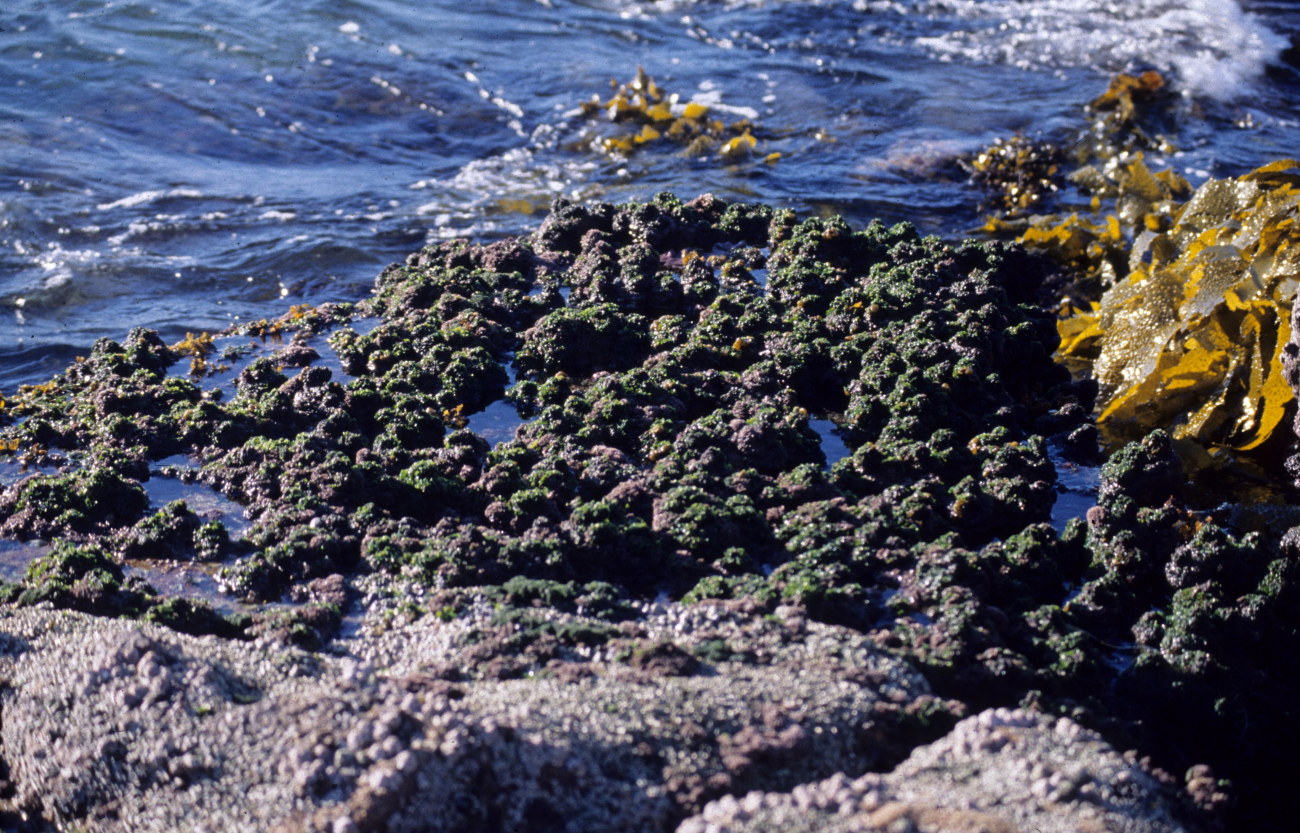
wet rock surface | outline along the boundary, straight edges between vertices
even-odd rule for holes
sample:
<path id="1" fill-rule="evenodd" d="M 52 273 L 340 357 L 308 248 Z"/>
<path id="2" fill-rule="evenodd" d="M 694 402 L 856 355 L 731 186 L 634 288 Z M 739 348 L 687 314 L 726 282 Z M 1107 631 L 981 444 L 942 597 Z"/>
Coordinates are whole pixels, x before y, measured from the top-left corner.
<path id="1" fill-rule="evenodd" d="M 1159 431 L 1113 455 L 1102 469 L 1096 507 L 1058 532 L 1050 523 L 1058 482 L 1048 442 L 1069 460 L 1098 463 L 1091 387 L 1054 364 L 1055 318 L 1034 303 L 1045 272 L 1018 247 L 921 239 L 909 226 L 851 229 L 840 220 L 797 221 L 789 211 L 665 196 L 628 206 L 558 204 L 533 237 L 479 246 L 460 241 L 431 246 L 383 272 L 369 301 L 300 309 L 237 334 L 289 341 L 266 356 L 232 351 L 229 388 L 168 374 L 179 355 L 147 330 L 96 344 L 92 354 L 46 385 L 25 391 L 0 447 L 66 461 L 0 490 L 0 536 L 57 543 L 0 594 L 12 643 L 1 733 L 14 814 L 106 829 L 162 829 L 191 812 L 215 829 L 669 829 L 729 800 L 760 793 L 772 817 L 823 830 L 795 787 L 891 769 L 986 709 L 1014 709 L 1024 754 L 1094 773 L 1091 784 L 1120 777 L 1115 750 L 1134 750 L 1134 802 L 1105 792 L 1089 817 L 1080 791 L 962 823 L 1063 829 L 1067 819 L 1154 830 L 1274 823 L 1295 768 L 1278 752 L 1299 739 L 1294 716 L 1298 538 L 1250 532 L 1238 515 L 1189 508 L 1174 444 Z M 882 776 L 873 793 L 897 825 L 934 826 L 928 809 L 980 813 L 982 795 L 1018 796 L 1029 775 L 1012 769 L 969 786 L 971 807 L 948 804 Z M 238 610 L 161 592 L 120 567 L 124 559 L 210 568 Z M 165 473 L 242 505 L 250 525 L 241 537 L 181 501 L 152 505 L 144 488 L 160 460 Z M 467 416 L 505 399 L 521 417 L 514 438 L 494 445 L 467 427 Z M 830 462 L 809 419 L 830 418 L 851 453 Z M 193 761 L 173 774 L 155 751 L 170 743 Z M 1081 724 L 1077 739 L 1050 728 Z"/>

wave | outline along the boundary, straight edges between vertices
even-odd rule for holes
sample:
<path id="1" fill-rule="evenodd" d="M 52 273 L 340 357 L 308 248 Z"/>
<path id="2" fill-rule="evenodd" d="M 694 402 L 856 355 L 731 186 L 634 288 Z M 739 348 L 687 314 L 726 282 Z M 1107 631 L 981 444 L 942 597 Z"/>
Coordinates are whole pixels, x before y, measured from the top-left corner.
<path id="1" fill-rule="evenodd" d="M 957 26 L 947 33 L 915 38 L 914 43 L 942 60 L 1010 64 L 1034 71 L 1088 66 L 1106 74 L 1140 67 L 1157 69 L 1172 75 L 1177 85 L 1188 93 L 1228 101 L 1242 96 L 1290 43 L 1285 37 L 1271 30 L 1261 18 L 1245 12 L 1235 0 L 1127 0 L 1121 4 L 1104 0 L 947 0 L 938 2 L 923 1 L 910 4 L 910 12 L 949 18 Z M 889 4 L 859 1 L 856 5 L 864 10 Z"/>

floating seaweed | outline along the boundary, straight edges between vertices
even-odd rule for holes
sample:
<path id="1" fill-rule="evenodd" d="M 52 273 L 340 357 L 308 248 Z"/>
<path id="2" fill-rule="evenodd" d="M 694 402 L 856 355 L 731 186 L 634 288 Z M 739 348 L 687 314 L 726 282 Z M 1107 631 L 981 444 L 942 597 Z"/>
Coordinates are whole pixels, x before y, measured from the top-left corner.
<path id="1" fill-rule="evenodd" d="M 997 207 L 1012 217 L 1039 207 L 1045 197 L 1058 191 L 1064 183 L 1063 167 L 1066 160 L 1065 154 L 1059 146 L 1049 142 L 1034 142 L 1020 134 L 1008 140 L 999 139 L 969 160 L 958 160 L 969 173 L 972 181 L 999 193 Z"/>
<path id="2" fill-rule="evenodd" d="M 1157 71 L 1147 71 L 1139 75 L 1121 73 L 1112 78 L 1107 90 L 1087 106 L 1088 114 L 1096 117 L 1088 141 L 1081 141 L 1075 145 L 1075 158 L 1082 162 L 1094 157 L 1105 159 L 1120 153 L 1138 150 L 1158 150 L 1171 153 L 1174 149 L 1166 137 L 1158 133 L 1151 135 L 1149 131 L 1159 129 L 1159 114 L 1169 107 L 1174 98 L 1163 77 Z"/>
<path id="3" fill-rule="evenodd" d="M 975 155 L 957 161 L 969 173 L 971 181 L 998 193 L 992 216 L 983 230 L 992 234 L 1023 233 L 1029 221 L 1017 219 L 1036 211 L 1042 211 L 1069 182 L 1083 194 L 1093 196 L 1092 211 L 1100 211 L 1102 199 L 1118 197 L 1117 179 L 1124 176 L 1127 167 L 1145 151 L 1173 152 L 1174 147 L 1163 134 L 1154 132 L 1162 126 L 1161 117 L 1170 107 L 1173 97 L 1160 73 L 1150 71 L 1137 75 L 1121 73 L 1112 79 L 1107 90 L 1084 108 L 1092 123 L 1068 148 L 1049 141 L 1033 141 L 1019 134 L 1011 139 L 998 139 Z M 1084 249 L 1109 230 L 1077 221 L 1072 223 L 1070 247 L 1077 248 L 1082 241 Z M 1130 192 L 1146 194 L 1148 201 L 1155 202 L 1155 188 L 1144 182 L 1144 188 Z M 1165 184 L 1177 194 L 1181 186 L 1164 172 Z M 1066 177 L 1065 170 L 1070 161 L 1078 168 Z"/>
<path id="4" fill-rule="evenodd" d="M 189 375 L 195 379 L 201 379 L 228 370 L 230 366 L 210 363 L 207 358 L 217 349 L 212 335 L 205 333 L 197 337 L 187 332 L 187 338 L 169 348 L 178 356 L 189 356 L 191 360 Z"/>
<path id="5" fill-rule="evenodd" d="M 607 154 L 630 155 L 643 145 L 665 141 L 684 147 L 685 155 L 695 157 L 715 155 L 722 160 L 734 160 L 747 157 L 756 150 L 758 140 L 753 134 L 756 128 L 747 118 L 727 124 L 715 115 L 709 106 L 696 102 L 683 102 L 677 93 L 667 94 L 639 66 L 635 78 L 622 86 L 612 82 L 616 92 L 608 99 L 603 101 L 598 94 L 580 106 L 582 114 L 594 118 L 603 116 L 612 123 L 635 128 L 636 132 L 596 137 L 590 146 Z M 764 156 L 764 162 L 773 163 L 780 158 L 779 152 Z"/>

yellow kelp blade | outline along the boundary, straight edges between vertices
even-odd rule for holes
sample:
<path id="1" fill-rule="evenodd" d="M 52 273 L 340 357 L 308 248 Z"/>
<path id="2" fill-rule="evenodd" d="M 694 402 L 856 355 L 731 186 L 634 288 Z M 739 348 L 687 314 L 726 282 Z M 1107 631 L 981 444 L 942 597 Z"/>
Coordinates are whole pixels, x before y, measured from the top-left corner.
<path id="1" fill-rule="evenodd" d="M 1085 220 L 1080 220 L 1077 214 L 1071 216 L 1057 226 L 1047 229 L 1032 227 L 1026 230 L 1021 240 L 1026 247 L 1050 250 L 1054 250 L 1058 257 L 1067 260 L 1081 259 L 1087 255 L 1089 245 L 1097 235 L 1097 229 Z"/>
<path id="2" fill-rule="evenodd" d="M 721 147 L 718 152 L 720 157 L 729 158 L 733 158 L 745 156 L 749 154 L 756 144 L 755 138 L 747 132 L 730 140 Z"/>
<path id="3" fill-rule="evenodd" d="M 1187 337 L 1175 336 L 1158 357 L 1152 371 L 1142 382 L 1123 391 L 1106 407 L 1101 419 L 1116 422 L 1146 424 L 1173 424 L 1205 397 L 1214 395 L 1229 373 L 1232 338 L 1226 331 L 1217 314 Z"/>
<path id="4" fill-rule="evenodd" d="M 1224 303 L 1227 294 L 1249 280 L 1250 267 L 1236 247 L 1223 245 L 1205 247 L 1196 256 L 1186 279 L 1186 298 L 1179 311 L 1180 317 L 1186 320 L 1210 314 L 1219 304 Z"/>
<path id="5" fill-rule="evenodd" d="M 1057 320 L 1058 333 L 1061 339 L 1058 349 L 1061 354 L 1069 356 L 1077 356 L 1089 351 L 1104 334 L 1100 321 L 1100 314 L 1095 313 L 1081 313 L 1072 317 Z"/>
<path id="6" fill-rule="evenodd" d="M 693 102 L 686 105 L 683 114 L 686 119 L 699 119 L 705 116 L 708 112 L 709 108 L 705 105 Z"/>
<path id="7" fill-rule="evenodd" d="M 1240 178 L 1249 181 L 1261 181 L 1273 184 L 1289 184 L 1300 188 L 1300 174 L 1283 173 L 1295 169 L 1300 169 L 1300 160 L 1292 159 L 1282 159 L 1258 168 Z"/>
<path id="8" fill-rule="evenodd" d="M 1291 329 L 1288 315 L 1278 313 L 1266 307 L 1275 324 L 1275 338 L 1262 340 L 1266 348 L 1271 340 L 1273 344 L 1272 354 L 1263 383 L 1258 390 L 1252 390 L 1260 405 L 1257 418 L 1258 424 L 1252 437 L 1247 437 L 1244 442 L 1236 447 L 1243 451 L 1254 449 L 1266 442 L 1282 425 L 1294 394 L 1283 373 L 1282 350 L 1291 337 Z"/>
<path id="9" fill-rule="evenodd" d="M 1094 377 L 1102 387 L 1103 402 L 1108 401 L 1120 391 L 1140 383 L 1154 371 L 1159 357 L 1171 337 L 1179 328 L 1178 304 L 1181 299 L 1181 285 L 1164 270 L 1158 269 L 1148 276 L 1144 271 L 1137 271 L 1110 289 L 1103 297 L 1101 308 L 1101 325 L 1105 333 L 1102 350 L 1094 367 Z"/>

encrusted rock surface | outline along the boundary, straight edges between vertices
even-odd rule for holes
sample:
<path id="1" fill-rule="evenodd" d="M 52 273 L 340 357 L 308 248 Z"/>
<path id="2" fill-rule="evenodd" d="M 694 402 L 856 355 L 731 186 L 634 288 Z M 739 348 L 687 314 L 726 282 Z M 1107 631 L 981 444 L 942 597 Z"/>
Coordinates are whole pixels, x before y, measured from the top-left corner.
<path id="1" fill-rule="evenodd" d="M 268 640 L 243 643 L 179 634 L 157 626 L 32 607 L 0 615 L 5 641 L 0 670 L 7 680 L 0 736 L 14 789 L 11 803 L 35 827 L 129 830 L 283 831 L 668 830 L 711 797 L 768 790 L 761 813 L 740 813 L 753 797 L 707 804 L 702 819 L 762 830 L 829 807 L 823 793 L 839 807 L 847 789 L 866 819 L 911 817 L 923 829 L 935 818 L 976 820 L 972 807 L 1001 803 L 991 816 L 1050 830 L 1053 820 L 1125 820 L 1124 830 L 1178 831 L 1166 815 L 1172 794 L 1072 722 L 1023 713 L 991 712 L 960 722 L 948 737 L 917 750 L 890 776 L 860 775 L 910 745 L 937 705 L 921 676 L 845 628 L 808 622 L 791 609 L 775 624 L 720 608 L 654 607 L 634 621 L 660 644 L 690 656 L 720 636 L 750 655 L 771 648 L 767 662 L 696 661 L 692 666 L 595 660 L 574 676 L 555 668 L 527 679 L 448 683 L 425 672 L 457 657 L 456 643 L 491 616 L 489 608 L 450 624 L 427 618 L 375 634 L 373 619 L 331 653 L 312 653 Z M 688 818 L 681 830 L 712 829 Z M 969 783 L 946 789 L 956 772 Z"/>
<path id="2" fill-rule="evenodd" d="M 778 625 L 716 611 L 706 627 L 679 624 L 699 612 L 675 606 L 641 619 L 659 658 L 681 656 L 691 662 L 592 661 L 574 676 L 555 666 L 528 679 L 446 682 L 428 671 L 462 659 L 457 645 L 492 616 L 487 608 L 449 624 L 429 617 L 373 635 L 373 620 L 331 653 L 310 653 L 266 639 L 248 643 L 186 636 L 152 625 L 35 608 L 0 615 L 6 642 L 0 671 L 7 679 L 1 736 L 19 811 L 63 826 L 83 821 L 97 829 L 209 830 L 332 829 L 345 816 L 363 830 L 546 829 L 562 818 L 576 829 L 662 830 L 707 799 L 747 785 L 794 785 L 841 770 L 861 771 L 903 750 L 936 705 L 920 675 L 846 629 L 809 623 L 793 612 Z M 736 649 L 751 654 L 772 647 L 766 663 L 695 660 L 702 637 L 729 634 Z"/>
<path id="3" fill-rule="evenodd" d="M 791 211 L 665 196 L 626 206 L 558 204 L 534 236 L 479 247 L 460 240 L 430 246 L 382 273 L 368 301 L 325 305 L 170 347 L 148 329 L 96 344 L 88 357 L 0 412 L 0 448 L 36 469 L 0 489 L 0 537 L 41 543 L 21 582 L 0 585 L 0 631 L 11 635 L 0 744 L 13 811 L 96 829 L 167 829 L 188 812 L 222 825 L 308 829 L 603 829 L 668 830 L 716 800 L 889 769 L 975 713 L 1017 707 L 1088 726 L 1160 781 L 1148 826 L 1176 811 L 1194 828 L 1223 822 L 1284 831 L 1286 786 L 1299 778 L 1300 722 L 1288 704 L 1300 699 L 1300 532 L 1260 534 L 1246 509 L 1191 507 L 1172 439 L 1158 431 L 1110 456 L 1088 518 L 1051 525 L 1058 459 L 1098 463 L 1091 387 L 1053 363 L 1054 315 L 1035 304 L 1044 272 L 1019 247 L 923 239 L 907 225 L 852 230 L 839 219 L 797 221 Z M 229 595 L 220 600 L 150 585 L 150 564 L 211 570 Z M 468 421 L 488 405 L 520 418 L 513 436 L 493 444 Z M 150 494 L 157 480 L 242 509 L 245 518 Z M 1043 755 L 1081 755 L 1104 781 L 1108 756 L 1089 736 Z M 829 459 L 816 420 L 832 420 L 848 454 Z"/>
<path id="4" fill-rule="evenodd" d="M 829 779 L 800 786 L 788 793 L 752 792 L 740 798 L 731 796 L 709 803 L 701 814 L 683 821 L 676 833 L 756 833 L 779 830 L 783 833 L 836 833 L 962 831 L 969 833 L 1117 833 L 1133 831 L 1172 833 L 1186 829 L 1156 797 L 1164 791 L 1159 782 L 1117 753 L 1098 736 L 1066 718 L 1055 719 L 1022 710 L 995 709 L 961 721 L 945 738 L 920 748 L 892 772 L 851 778 L 841 773 Z"/>

